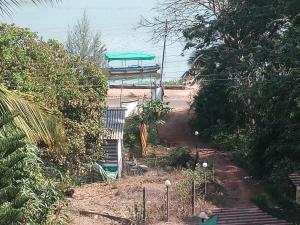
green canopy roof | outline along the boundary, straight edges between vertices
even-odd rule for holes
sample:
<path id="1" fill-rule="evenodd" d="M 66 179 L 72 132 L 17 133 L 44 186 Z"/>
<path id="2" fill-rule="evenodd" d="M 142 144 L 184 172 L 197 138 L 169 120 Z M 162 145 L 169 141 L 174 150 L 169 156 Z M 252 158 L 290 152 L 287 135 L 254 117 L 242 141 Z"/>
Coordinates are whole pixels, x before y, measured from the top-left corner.
<path id="1" fill-rule="evenodd" d="M 203 223 L 200 224 L 202 225 L 217 225 L 217 221 L 218 217 L 219 216 L 215 215 L 213 216 L 209 219 Z"/>
<path id="2" fill-rule="evenodd" d="M 106 53 L 106 58 L 108 61 L 121 60 L 152 60 L 156 58 L 155 55 L 149 54 L 142 52 L 110 52 Z"/>

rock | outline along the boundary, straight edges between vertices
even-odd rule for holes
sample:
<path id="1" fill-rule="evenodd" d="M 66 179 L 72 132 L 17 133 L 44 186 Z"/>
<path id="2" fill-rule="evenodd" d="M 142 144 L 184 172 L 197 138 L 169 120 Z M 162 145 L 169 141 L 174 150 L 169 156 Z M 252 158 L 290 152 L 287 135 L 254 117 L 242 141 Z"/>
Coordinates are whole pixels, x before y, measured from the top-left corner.
<path id="1" fill-rule="evenodd" d="M 70 197 L 72 198 L 75 192 L 75 189 L 71 188 L 67 188 L 69 189 L 65 190 L 65 196 Z"/>
<path id="2" fill-rule="evenodd" d="M 149 171 L 149 167 L 145 165 L 138 165 L 138 168 L 142 170 L 144 172 L 148 172 Z"/>

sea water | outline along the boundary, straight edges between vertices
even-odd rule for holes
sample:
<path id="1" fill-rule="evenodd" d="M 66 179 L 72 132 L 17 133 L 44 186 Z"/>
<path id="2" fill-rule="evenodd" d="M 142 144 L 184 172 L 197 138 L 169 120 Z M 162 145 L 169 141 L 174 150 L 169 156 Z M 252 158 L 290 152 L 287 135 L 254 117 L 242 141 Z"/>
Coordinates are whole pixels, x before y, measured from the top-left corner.
<path id="1" fill-rule="evenodd" d="M 11 16 L 2 16 L 2 22 L 13 23 L 21 27 L 26 27 L 37 33 L 45 39 L 56 39 L 62 42 L 66 41 L 67 32 L 82 16 L 85 10 L 89 18 L 92 30 L 96 32 L 100 32 L 102 36 L 102 40 L 105 44 L 108 51 L 144 51 L 157 55 L 157 62 L 161 64 L 163 48 L 163 43 L 162 39 L 158 44 L 151 41 L 152 35 L 152 31 L 147 29 L 135 29 L 139 24 L 142 16 L 148 19 L 157 16 L 157 11 L 153 9 L 157 6 L 158 0 L 70 0 L 64 0 L 53 6 L 36 6 L 28 4 L 15 9 Z M 188 67 L 187 62 L 188 55 L 183 57 L 181 54 L 184 47 L 184 43 L 167 41 L 166 53 L 165 70 L 163 77 L 163 81 L 179 80 Z M 146 84 L 156 78 L 150 77 L 135 77 L 131 78 L 127 78 L 114 79 L 109 82 L 112 84 L 119 84 L 124 79 L 123 83 L 132 84 Z"/>

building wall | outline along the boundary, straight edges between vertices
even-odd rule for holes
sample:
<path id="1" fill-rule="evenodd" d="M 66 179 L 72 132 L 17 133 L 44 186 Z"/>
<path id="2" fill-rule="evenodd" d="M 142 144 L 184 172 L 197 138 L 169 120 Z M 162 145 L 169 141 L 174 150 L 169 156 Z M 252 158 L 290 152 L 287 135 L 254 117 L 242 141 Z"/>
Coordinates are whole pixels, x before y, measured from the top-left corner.
<path id="1" fill-rule="evenodd" d="M 119 180 L 121 178 L 122 170 L 123 163 L 122 162 L 122 141 L 120 138 L 118 141 L 118 176 Z"/>

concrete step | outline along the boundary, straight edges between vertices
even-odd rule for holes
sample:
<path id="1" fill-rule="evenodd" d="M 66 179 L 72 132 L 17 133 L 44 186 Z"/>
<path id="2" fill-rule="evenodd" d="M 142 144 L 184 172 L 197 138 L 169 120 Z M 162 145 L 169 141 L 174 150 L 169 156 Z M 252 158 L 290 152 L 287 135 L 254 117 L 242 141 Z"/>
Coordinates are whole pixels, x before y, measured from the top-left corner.
<path id="1" fill-rule="evenodd" d="M 117 167 L 118 165 L 119 164 L 111 163 L 101 163 L 102 166 L 109 167 Z"/>
<path id="2" fill-rule="evenodd" d="M 104 161 L 104 163 L 116 163 L 117 165 L 118 161 L 117 159 L 106 159 L 102 161 Z"/>

